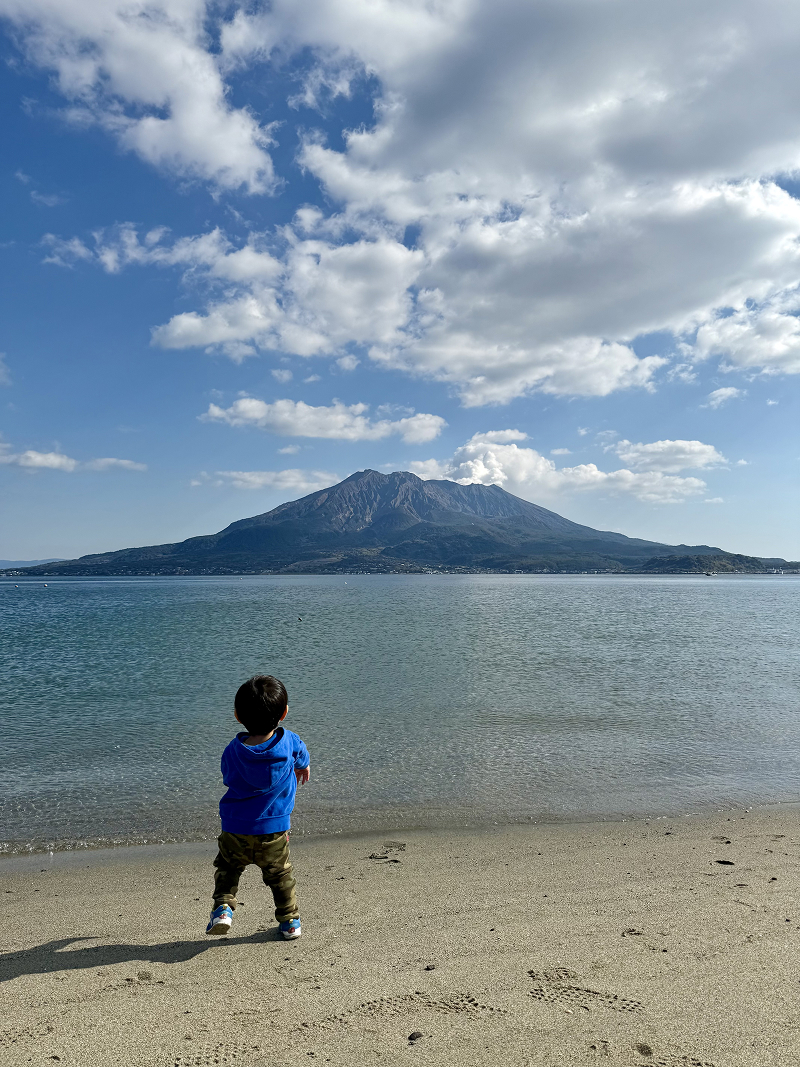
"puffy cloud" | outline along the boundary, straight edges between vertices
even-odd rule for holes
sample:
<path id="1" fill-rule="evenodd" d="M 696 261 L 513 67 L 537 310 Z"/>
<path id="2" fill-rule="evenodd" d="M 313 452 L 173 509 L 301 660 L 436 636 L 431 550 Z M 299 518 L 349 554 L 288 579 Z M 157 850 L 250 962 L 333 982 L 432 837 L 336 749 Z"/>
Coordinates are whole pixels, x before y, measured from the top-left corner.
<path id="1" fill-rule="evenodd" d="M 716 466 L 726 463 L 725 457 L 714 447 L 696 440 L 662 440 L 650 443 L 633 443 L 626 440 L 622 440 L 606 447 L 606 451 L 614 451 L 625 464 L 637 471 L 660 471 L 668 473 L 675 473 L 688 469 L 702 469 Z"/>
<path id="2" fill-rule="evenodd" d="M 380 365 L 451 383 L 467 404 L 501 403 L 528 392 L 593 396 L 656 385 L 674 336 L 682 353 L 673 378 L 691 382 L 693 361 L 714 356 L 728 367 L 799 373 L 800 204 L 774 180 L 800 168 L 800 93 L 796 76 L 800 13 L 784 1 L 643 5 L 637 0 L 497 0 L 493 4 L 451 0 L 313 0 L 234 9 L 205 7 L 201 0 L 81 4 L 76 0 L 0 0 L 0 7 L 15 20 L 34 60 L 57 71 L 61 91 L 147 159 L 227 186 L 268 187 L 267 133 L 223 95 L 226 72 L 301 56 L 312 61 L 295 103 L 307 106 L 353 91 L 354 79 L 367 73 L 377 85 L 374 125 L 347 132 L 339 149 L 312 132 L 305 136 L 298 160 L 325 193 L 326 209 L 303 207 L 267 250 L 256 235 L 236 249 L 219 232 L 171 242 L 162 235 L 126 244 L 124 234 L 93 247 L 54 241 L 48 250 L 54 263 L 90 257 L 111 271 L 136 262 L 174 266 L 216 286 L 201 307 L 177 315 L 154 331 L 155 342 L 168 348 L 216 347 L 238 361 L 260 349 L 355 360 L 350 345 Z M 641 357 L 632 343 L 641 335 L 665 333 L 664 352 Z"/>
<path id="3" fill-rule="evenodd" d="M 272 376 L 279 382 L 284 384 L 290 382 L 293 378 L 293 374 L 291 370 L 283 368 L 278 368 L 271 371 Z"/>
<path id="4" fill-rule="evenodd" d="M 263 283 L 277 278 L 282 269 L 282 264 L 263 247 L 263 239 L 254 233 L 245 245 L 234 246 L 218 227 L 202 235 L 179 238 L 171 241 L 168 227 L 158 227 L 146 232 L 141 238 L 134 224 L 125 223 L 106 229 L 93 231 L 91 242 L 87 243 L 76 237 L 65 239 L 53 234 L 46 234 L 41 242 L 48 251 L 45 262 L 69 266 L 81 261 L 94 261 L 109 273 L 116 274 L 126 267 L 151 265 L 183 268 L 191 275 L 206 271 L 211 280 L 218 280 L 224 284 L 243 282 L 250 284 Z"/>
<path id="5" fill-rule="evenodd" d="M 231 342 L 252 342 L 263 348 L 276 349 L 302 356 L 338 354 L 345 345 L 390 345 L 397 343 L 411 316 L 413 301 L 408 289 L 414 282 L 423 256 L 395 241 L 383 240 L 362 240 L 339 246 L 327 241 L 307 240 L 293 242 L 285 252 L 278 284 L 268 285 L 250 279 L 237 293 L 211 304 L 204 315 L 193 312 L 178 314 L 154 332 L 154 341 L 166 348 L 219 345 Z"/>
<path id="6" fill-rule="evenodd" d="M 356 357 L 351 354 L 348 354 L 336 360 L 337 365 L 342 371 L 349 372 L 355 370 L 360 361 Z"/>
<path id="7" fill-rule="evenodd" d="M 234 427 L 252 426 L 276 434 L 298 437 L 312 437 L 353 441 L 382 439 L 394 435 L 400 435 L 407 444 L 421 444 L 435 439 L 447 423 L 440 416 L 420 413 L 393 421 L 385 419 L 374 421 L 367 416 L 368 405 L 360 404 L 346 405 L 337 400 L 330 406 L 311 406 L 303 402 L 284 399 L 270 403 L 251 397 L 242 397 L 226 409 L 212 403 L 206 413 L 200 417 L 207 421 L 225 422 Z"/>
<path id="8" fill-rule="evenodd" d="M 32 471 L 45 469 L 62 471 L 70 473 L 81 469 L 101 471 L 116 468 L 139 471 L 147 470 L 147 465 L 124 459 L 104 458 L 81 462 L 60 452 L 41 452 L 32 450 L 16 453 L 12 452 L 10 445 L 0 442 L 0 465 L 15 466 Z"/>
<path id="9" fill-rule="evenodd" d="M 735 387 L 721 387 L 708 394 L 708 403 L 702 406 L 716 409 L 733 399 L 741 398 L 746 395 L 746 391 Z"/>
<path id="10" fill-rule="evenodd" d="M 800 292 L 783 293 L 780 298 L 758 307 L 744 306 L 731 314 L 704 324 L 697 331 L 695 351 L 700 358 L 716 355 L 724 356 L 731 368 L 755 368 L 767 373 L 800 373 Z"/>
<path id="11" fill-rule="evenodd" d="M 42 469 L 60 470 L 70 472 L 76 470 L 79 466 L 78 461 L 58 452 L 49 452 L 45 453 L 32 450 L 27 450 L 21 453 L 13 453 L 6 450 L 7 445 L 0 453 L 0 464 L 17 466 L 31 470 Z"/>
<path id="12" fill-rule="evenodd" d="M 248 490 L 273 489 L 298 491 L 308 493 L 331 486 L 339 480 L 339 476 L 329 472 L 313 470 L 288 469 L 280 471 L 216 471 L 217 484 L 229 484 L 238 489 Z"/>
<path id="13" fill-rule="evenodd" d="M 272 163 L 266 150 L 272 139 L 248 109 L 231 107 L 217 56 L 212 52 L 206 21 L 211 13 L 203 0 L 111 0 L 0 0 L 0 13 L 14 25 L 17 38 L 30 61 L 55 74 L 57 87 L 69 103 L 65 118 L 77 124 L 97 124 L 112 133 L 123 147 L 177 176 L 206 179 L 222 189 L 243 187 L 252 193 L 269 191 L 273 185 Z"/>
<path id="14" fill-rule="evenodd" d="M 628 342 L 638 335 L 664 329 L 682 336 L 717 318 L 717 308 L 759 303 L 797 283 L 798 203 L 770 180 L 775 173 L 796 170 L 800 142 L 791 46 L 800 37 L 800 18 L 779 0 L 758 15 L 744 2 L 698 9 L 684 0 L 676 8 L 645 11 L 632 0 L 525 3 L 507 0 L 494 4 L 347 4 L 340 0 L 318 0 L 302 19 L 285 0 L 251 22 L 240 15 L 229 46 L 240 55 L 277 40 L 317 45 L 321 66 L 332 72 L 353 55 L 382 80 L 383 92 L 375 128 L 351 133 L 342 152 L 309 141 L 301 158 L 341 207 L 341 218 L 353 227 L 419 228 L 416 246 L 426 253 L 411 336 L 397 349 L 372 354 L 394 365 L 461 385 L 469 403 L 500 400 L 531 389 L 597 395 L 650 382 L 659 365 L 636 360 Z"/>
<path id="15" fill-rule="evenodd" d="M 517 431 L 477 433 L 456 451 L 450 459 L 442 461 L 432 460 L 411 463 L 411 469 L 422 478 L 447 478 L 463 484 L 497 484 L 519 496 L 529 499 L 548 497 L 554 498 L 569 492 L 598 491 L 613 495 L 630 495 L 644 502 L 663 504 L 680 503 L 689 498 L 701 495 L 706 491 L 706 483 L 697 477 L 681 477 L 658 470 L 631 471 L 627 468 L 605 473 L 593 463 L 557 468 L 555 463 L 530 447 L 521 447 L 515 442 L 526 437 Z M 507 436 L 510 432 L 515 436 L 510 441 Z"/>

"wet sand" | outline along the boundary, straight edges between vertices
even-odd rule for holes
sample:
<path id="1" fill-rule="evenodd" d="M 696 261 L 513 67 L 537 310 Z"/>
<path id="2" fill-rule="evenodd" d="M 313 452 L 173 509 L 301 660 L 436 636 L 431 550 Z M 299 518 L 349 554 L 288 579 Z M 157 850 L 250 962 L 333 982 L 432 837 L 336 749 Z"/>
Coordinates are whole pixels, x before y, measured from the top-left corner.
<path id="1" fill-rule="evenodd" d="M 268 896 L 254 867 L 243 878 L 232 933 L 226 938 L 205 938 L 214 843 L 0 861 L 2 903 L 0 1064 L 175 1067 L 236 1064 L 242 1067 L 293 1067 L 300 1064 L 544 1065 L 562 1067 L 596 1063 L 632 1067 L 782 1067 L 800 1061 L 800 806 L 781 807 L 636 822 L 503 828 L 493 832 L 411 831 L 293 841 L 293 853 L 301 898 L 304 936 L 291 944 L 278 938 Z"/>

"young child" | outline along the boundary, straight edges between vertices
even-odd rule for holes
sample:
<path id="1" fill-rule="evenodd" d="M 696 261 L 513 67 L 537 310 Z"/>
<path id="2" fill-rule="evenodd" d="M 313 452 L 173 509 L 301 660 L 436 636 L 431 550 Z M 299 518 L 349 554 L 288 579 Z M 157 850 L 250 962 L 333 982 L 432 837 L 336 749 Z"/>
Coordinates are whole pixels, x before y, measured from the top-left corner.
<path id="1" fill-rule="evenodd" d="M 290 860 L 288 834 L 297 786 L 308 782 L 310 775 L 310 757 L 305 745 L 296 734 L 280 726 L 288 711 L 288 697 L 284 685 L 273 676 L 253 676 L 239 688 L 235 697 L 235 717 L 245 728 L 226 746 L 221 759 L 223 782 L 228 788 L 220 803 L 222 831 L 218 839 L 219 852 L 214 862 L 215 872 L 214 906 L 206 934 L 226 935 L 231 927 L 239 880 L 246 866 L 252 862 L 261 868 L 264 883 L 272 890 L 280 932 L 286 940 L 301 937 L 301 926 L 295 889 L 296 885 Z"/>

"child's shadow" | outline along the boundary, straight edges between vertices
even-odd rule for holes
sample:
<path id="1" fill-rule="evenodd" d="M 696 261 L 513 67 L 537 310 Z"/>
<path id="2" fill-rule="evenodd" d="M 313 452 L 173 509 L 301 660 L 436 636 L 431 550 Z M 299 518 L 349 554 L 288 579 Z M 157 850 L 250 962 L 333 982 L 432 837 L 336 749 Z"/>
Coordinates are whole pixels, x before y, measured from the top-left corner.
<path id="1" fill-rule="evenodd" d="M 168 942 L 154 945 L 132 944 L 91 945 L 80 948 L 68 949 L 79 941 L 92 939 L 76 937 L 54 940 L 29 949 L 0 954 L 0 983 L 23 975 L 40 974 L 82 969 L 100 968 L 133 961 L 145 961 L 156 964 L 172 964 L 186 962 L 209 950 L 220 951 L 226 945 L 280 941 L 284 943 L 277 926 L 248 937 L 226 937 L 207 941 L 189 940 Z"/>

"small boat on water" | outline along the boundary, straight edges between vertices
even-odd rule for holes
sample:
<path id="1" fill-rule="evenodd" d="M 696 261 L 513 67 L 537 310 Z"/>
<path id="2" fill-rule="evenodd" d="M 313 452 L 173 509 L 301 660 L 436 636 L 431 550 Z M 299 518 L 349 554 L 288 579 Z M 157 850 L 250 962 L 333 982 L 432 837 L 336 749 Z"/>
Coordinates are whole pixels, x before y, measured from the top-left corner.
<path id="1" fill-rule="evenodd" d="M 704 571 L 705 576 L 711 577 L 716 576 L 717 572 L 709 571 L 705 572 Z"/>

